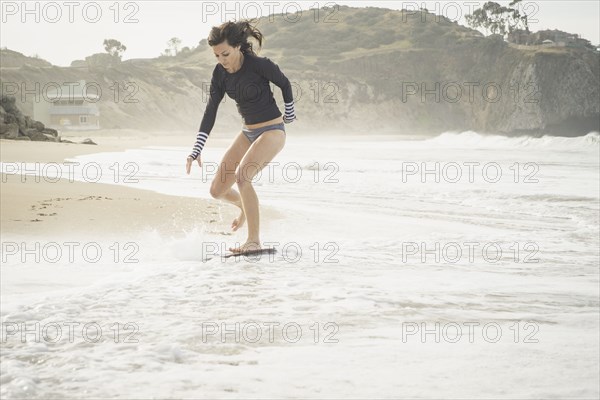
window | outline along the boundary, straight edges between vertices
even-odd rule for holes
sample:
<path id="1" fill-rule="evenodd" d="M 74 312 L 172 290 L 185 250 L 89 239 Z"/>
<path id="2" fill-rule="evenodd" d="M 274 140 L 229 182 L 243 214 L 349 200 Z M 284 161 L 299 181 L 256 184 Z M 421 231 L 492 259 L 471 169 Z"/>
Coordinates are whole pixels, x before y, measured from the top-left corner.
<path id="1" fill-rule="evenodd" d="M 87 116 L 80 116 L 79 118 L 79 122 L 82 124 L 86 124 L 87 122 Z"/>

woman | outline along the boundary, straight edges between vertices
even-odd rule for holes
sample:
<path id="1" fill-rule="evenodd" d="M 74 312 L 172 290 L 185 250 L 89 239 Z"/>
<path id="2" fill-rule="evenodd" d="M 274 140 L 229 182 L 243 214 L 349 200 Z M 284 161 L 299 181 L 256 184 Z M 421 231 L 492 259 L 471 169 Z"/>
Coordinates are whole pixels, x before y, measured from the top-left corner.
<path id="1" fill-rule="evenodd" d="M 211 30 L 208 40 L 218 62 L 213 71 L 209 98 L 192 153 L 187 158 L 186 170 L 189 175 L 194 159 L 201 168 L 201 152 L 214 124 L 218 107 L 226 92 L 234 100 L 243 119 L 242 131 L 238 134 L 225 154 L 210 188 L 211 195 L 215 198 L 224 200 L 239 207 L 241 211 L 239 216 L 232 222 L 232 230 L 237 231 L 247 219 L 248 229 L 248 237 L 245 243 L 239 247 L 229 248 L 234 254 L 262 248 L 259 233 L 259 206 L 257 196 L 251 182 L 254 176 L 278 154 L 284 146 L 286 138 L 284 123 L 289 123 L 296 119 L 291 84 L 276 64 L 267 58 L 257 56 L 248 40 L 249 36 L 255 38 L 261 47 L 263 35 L 246 21 L 240 22 L 227 22 Z M 272 82 L 281 89 L 285 105 L 285 115 L 280 112 L 273 97 L 269 82 Z M 240 193 L 231 187 L 235 182 Z"/>

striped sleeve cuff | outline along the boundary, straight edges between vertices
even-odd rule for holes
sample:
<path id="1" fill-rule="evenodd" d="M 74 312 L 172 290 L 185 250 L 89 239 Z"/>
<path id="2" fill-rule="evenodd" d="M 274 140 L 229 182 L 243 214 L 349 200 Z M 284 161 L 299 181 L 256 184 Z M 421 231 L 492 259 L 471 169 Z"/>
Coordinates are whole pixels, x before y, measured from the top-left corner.
<path id="1" fill-rule="evenodd" d="M 285 105 L 285 109 L 284 120 L 291 121 L 295 119 L 296 119 L 294 107 L 294 101 L 288 103 L 284 103 Z"/>
<path id="2" fill-rule="evenodd" d="M 199 156 L 205 144 L 209 134 L 204 132 L 199 132 L 197 135 L 196 141 L 194 145 L 193 149 L 190 155 L 194 160 Z"/>

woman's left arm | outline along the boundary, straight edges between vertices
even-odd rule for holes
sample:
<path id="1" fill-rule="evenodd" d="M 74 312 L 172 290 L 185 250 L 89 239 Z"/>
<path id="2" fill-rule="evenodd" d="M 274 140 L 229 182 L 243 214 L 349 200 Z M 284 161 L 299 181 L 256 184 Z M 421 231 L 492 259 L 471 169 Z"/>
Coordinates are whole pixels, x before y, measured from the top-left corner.
<path id="1" fill-rule="evenodd" d="M 262 75 L 281 89 L 285 106 L 285 113 L 283 117 L 285 123 L 289 123 L 296 119 L 294 105 L 292 87 L 289 80 L 281 71 L 278 65 L 265 56 L 260 64 L 261 73 Z"/>

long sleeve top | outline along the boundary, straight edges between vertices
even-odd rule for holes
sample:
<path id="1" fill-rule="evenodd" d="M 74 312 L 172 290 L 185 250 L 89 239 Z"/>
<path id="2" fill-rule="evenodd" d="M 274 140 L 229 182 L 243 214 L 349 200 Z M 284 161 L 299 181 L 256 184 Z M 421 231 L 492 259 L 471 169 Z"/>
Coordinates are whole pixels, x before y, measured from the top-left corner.
<path id="1" fill-rule="evenodd" d="M 217 64 L 213 71 L 210 87 L 208 103 L 205 110 L 199 130 L 208 136 L 214 125 L 218 108 L 225 94 L 235 100 L 238 111 L 242 117 L 245 124 L 254 124 L 274 119 L 283 115 L 277 105 L 270 87 L 270 81 L 281 89 L 286 109 L 293 108 L 293 98 L 292 87 L 289 80 L 275 63 L 268 58 L 256 56 L 252 54 L 244 54 L 244 58 L 241 68 L 234 73 L 229 73 L 221 64 Z"/>

